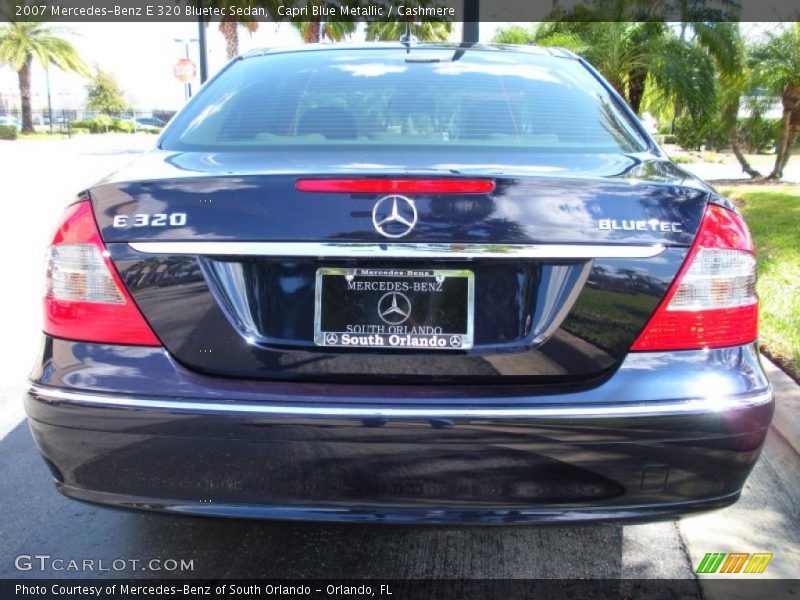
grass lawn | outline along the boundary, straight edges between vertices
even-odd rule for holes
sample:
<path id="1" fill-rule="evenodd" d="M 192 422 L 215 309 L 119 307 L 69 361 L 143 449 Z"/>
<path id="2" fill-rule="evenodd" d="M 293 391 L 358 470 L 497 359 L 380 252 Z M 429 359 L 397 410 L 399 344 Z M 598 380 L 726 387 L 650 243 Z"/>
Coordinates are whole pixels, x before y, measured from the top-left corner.
<path id="1" fill-rule="evenodd" d="M 21 140 L 43 140 L 54 141 L 68 139 L 69 135 L 55 132 L 51 134 L 52 133 L 46 132 L 36 132 L 34 133 L 20 133 L 18 139 Z"/>
<path id="2" fill-rule="evenodd" d="M 762 186 L 721 187 L 720 191 L 735 201 L 744 214 L 757 246 L 759 274 L 758 291 L 760 298 L 760 338 L 766 353 L 792 372 L 797 380 L 800 376 L 800 185 Z"/>

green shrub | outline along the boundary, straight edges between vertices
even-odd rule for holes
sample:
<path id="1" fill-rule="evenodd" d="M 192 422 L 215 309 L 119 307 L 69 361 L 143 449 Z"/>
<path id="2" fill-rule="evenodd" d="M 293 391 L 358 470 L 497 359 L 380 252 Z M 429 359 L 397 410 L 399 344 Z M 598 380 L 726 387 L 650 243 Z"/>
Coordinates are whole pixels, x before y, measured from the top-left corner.
<path id="1" fill-rule="evenodd" d="M 702 119 L 697 119 L 690 116 L 676 118 L 675 125 L 675 135 L 677 144 L 684 149 L 692 150 L 696 150 L 707 143 L 710 133 L 710 124 Z"/>
<path id="2" fill-rule="evenodd" d="M 675 141 L 680 147 L 690 150 L 699 150 L 703 147 L 708 150 L 722 150 L 729 147 L 729 136 L 720 120 L 700 117 L 683 116 L 677 118 L 675 122 Z"/>
<path id="3" fill-rule="evenodd" d="M 116 121 L 113 125 L 113 130 L 118 132 L 125 133 L 133 133 L 135 128 L 133 123 L 131 122 Z"/>
<path id="4" fill-rule="evenodd" d="M 88 120 L 70 121 L 70 130 L 80 129 L 84 129 L 91 133 L 100 133 L 105 132 L 105 127 L 93 119 Z"/>
<path id="5" fill-rule="evenodd" d="M 106 115 L 101 115 L 92 119 L 77 121 L 70 121 L 70 128 L 84 128 L 95 134 L 100 133 L 104 133 L 115 130 L 114 128 L 116 121 L 112 118 Z"/>
<path id="6" fill-rule="evenodd" d="M 13 125 L 0 125 L 0 139 L 5 140 L 17 140 L 19 132 L 17 127 Z"/>
<path id="7" fill-rule="evenodd" d="M 91 133 L 90 129 L 85 127 L 71 127 L 69 132 L 73 135 L 78 135 L 87 134 Z"/>
<path id="8" fill-rule="evenodd" d="M 675 126 L 675 143 L 686 149 L 699 150 L 702 145 L 707 149 L 722 150 L 730 147 L 730 136 L 720 119 L 707 120 L 694 118 L 689 116 L 684 116 L 676 119 Z M 781 123 L 779 119 L 766 119 L 758 116 L 744 119 L 738 119 L 737 124 L 741 144 L 744 150 L 750 153 L 765 152 L 776 146 L 780 136 Z M 662 143 L 669 143 L 666 135 Z"/>
<path id="9" fill-rule="evenodd" d="M 780 135 L 781 123 L 780 119 L 765 119 L 757 116 L 757 118 L 741 119 L 738 122 L 741 142 L 748 152 L 755 153 L 767 151 L 776 146 Z"/>
<path id="10" fill-rule="evenodd" d="M 671 128 L 672 124 L 670 119 L 660 119 L 658 123 L 657 132 L 660 135 L 667 135 L 671 134 Z"/>
<path id="11" fill-rule="evenodd" d="M 656 140 L 659 144 L 677 144 L 677 136 L 673 134 L 667 133 L 662 134 L 658 134 L 654 136 Z"/>
<path id="12" fill-rule="evenodd" d="M 724 131 L 724 128 L 719 120 L 710 124 L 706 132 L 706 138 L 705 145 L 707 149 L 720 150 L 727 149 L 730 145 L 730 138 L 728 133 Z"/>

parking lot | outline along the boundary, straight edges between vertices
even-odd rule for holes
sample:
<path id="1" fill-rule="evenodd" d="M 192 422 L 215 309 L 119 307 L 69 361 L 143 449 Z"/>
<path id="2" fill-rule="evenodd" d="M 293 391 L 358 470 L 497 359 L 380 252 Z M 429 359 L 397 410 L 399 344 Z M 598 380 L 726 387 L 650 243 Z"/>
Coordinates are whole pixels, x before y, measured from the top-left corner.
<path id="1" fill-rule="evenodd" d="M 0 567 L 0 577 L 84 577 L 88 573 L 45 570 L 18 571 L 14 558 L 20 555 L 46 554 L 67 560 L 170 559 L 193 561 L 193 570 L 156 572 L 127 568 L 121 572 L 96 572 L 98 576 L 258 577 L 503 578 L 694 578 L 693 570 L 706 552 L 771 552 L 775 555 L 763 577 L 796 577 L 800 567 L 800 393 L 796 384 L 772 365 L 767 365 L 777 392 L 778 407 L 762 459 L 755 468 L 739 503 L 728 509 L 679 521 L 644 525 L 452 527 L 332 525 L 230 521 L 123 512 L 81 504 L 61 497 L 55 490 L 25 424 L 20 397 L 40 339 L 39 299 L 44 277 L 44 247 L 65 202 L 79 190 L 124 163 L 155 142 L 155 136 L 141 135 L 84 136 L 69 140 L 0 142 L 0 193 L 4 208 L 2 247 L 2 331 L 0 383 Z M 702 597 L 702 581 L 698 581 L 697 596 Z"/>

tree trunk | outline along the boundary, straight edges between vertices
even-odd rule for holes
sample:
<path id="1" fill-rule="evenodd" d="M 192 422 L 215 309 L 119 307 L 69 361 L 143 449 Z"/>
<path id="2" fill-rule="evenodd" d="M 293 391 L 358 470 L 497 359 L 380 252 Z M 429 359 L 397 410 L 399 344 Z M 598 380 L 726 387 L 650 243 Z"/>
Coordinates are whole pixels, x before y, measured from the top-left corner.
<path id="1" fill-rule="evenodd" d="M 220 23 L 219 28 L 225 39 L 226 45 L 226 55 L 229 60 L 235 58 L 239 52 L 238 23 L 233 20 L 226 19 Z"/>
<path id="2" fill-rule="evenodd" d="M 309 22 L 303 34 L 303 39 L 304 43 L 318 43 L 321 41 L 320 38 L 321 29 L 320 22 L 317 20 Z"/>
<path id="3" fill-rule="evenodd" d="M 780 140 L 779 138 L 774 166 L 772 171 L 767 178 L 770 179 L 780 179 L 782 176 L 782 172 L 783 158 L 788 141 L 789 128 L 789 124 L 791 113 L 789 110 L 784 110 L 782 118 Z"/>
<path id="4" fill-rule="evenodd" d="M 608 81 L 617 93 L 626 101 L 628 100 L 628 95 L 626 92 L 626 87 L 622 81 L 619 81 L 615 78 L 607 78 Z"/>
<path id="5" fill-rule="evenodd" d="M 793 126 L 792 127 L 793 116 L 795 112 L 800 110 L 800 86 L 796 85 L 787 87 L 782 95 L 783 114 L 781 124 L 781 135 L 778 145 L 774 167 L 767 179 L 780 179 L 783 175 L 783 169 L 791 152 L 791 144 L 793 140 L 791 137 Z"/>
<path id="6" fill-rule="evenodd" d="M 18 73 L 18 77 L 22 115 L 22 132 L 34 133 L 32 116 L 31 97 L 31 74 L 32 56 L 28 56 L 23 66 Z"/>
<path id="7" fill-rule="evenodd" d="M 629 94 L 629 103 L 632 110 L 639 116 L 642 101 L 645 89 L 647 75 L 646 71 L 637 69 L 631 73 L 628 86 Z"/>
<path id="8" fill-rule="evenodd" d="M 752 178 L 761 177 L 761 173 L 753 168 L 752 167 L 742 152 L 740 146 L 738 126 L 734 125 L 730 134 L 730 142 L 733 153 L 740 164 L 742 171 Z"/>
<path id="9" fill-rule="evenodd" d="M 782 162 L 782 172 L 786 166 L 798 139 L 798 134 L 800 134 L 800 106 L 794 110 L 790 119 L 790 124 L 787 147 Z"/>

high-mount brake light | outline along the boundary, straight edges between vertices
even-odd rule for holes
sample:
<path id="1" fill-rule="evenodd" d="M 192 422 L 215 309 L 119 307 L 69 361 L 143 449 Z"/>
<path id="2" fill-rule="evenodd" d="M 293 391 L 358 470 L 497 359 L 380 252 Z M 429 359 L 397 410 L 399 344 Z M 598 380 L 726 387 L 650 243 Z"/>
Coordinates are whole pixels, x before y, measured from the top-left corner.
<path id="1" fill-rule="evenodd" d="M 401 194 L 485 194 L 494 191 L 495 187 L 494 179 L 432 178 L 309 178 L 295 181 L 296 190 L 308 192 L 346 193 Z"/>
<path id="2" fill-rule="evenodd" d="M 51 336 L 73 340 L 103 343 L 156 346 L 162 345 L 129 295 L 108 255 L 99 233 L 89 201 L 81 201 L 68 208 L 53 238 L 47 257 L 47 279 L 44 303 L 44 331 Z"/>
<path id="3" fill-rule="evenodd" d="M 732 210 L 710 203 L 707 207 L 696 238 L 676 278 L 644 329 L 631 347 L 633 351 L 684 350 L 741 345 L 755 341 L 758 330 L 758 299 L 756 293 L 756 263 L 752 239 L 746 225 L 740 216 Z"/>

